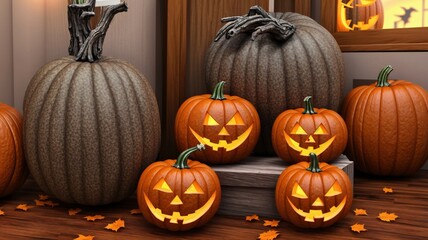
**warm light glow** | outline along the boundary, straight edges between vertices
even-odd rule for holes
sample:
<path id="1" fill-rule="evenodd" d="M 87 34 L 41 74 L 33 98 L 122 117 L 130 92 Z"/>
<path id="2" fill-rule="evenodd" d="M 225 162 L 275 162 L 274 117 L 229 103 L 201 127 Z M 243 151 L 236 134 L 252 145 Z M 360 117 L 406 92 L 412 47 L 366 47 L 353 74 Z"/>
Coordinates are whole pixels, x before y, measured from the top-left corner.
<path id="1" fill-rule="evenodd" d="M 408 0 L 404 1 L 390 0 L 382 0 L 384 11 L 384 29 L 401 28 L 428 27 L 428 0 Z M 416 11 L 411 10 L 413 7 Z M 407 22 L 405 25 L 405 20 Z M 422 10 L 425 9 L 425 11 Z"/>
<path id="2" fill-rule="evenodd" d="M 119 4 L 120 2 L 120 0 L 96 0 L 96 5 L 94 6 L 99 7 L 113 5 Z"/>

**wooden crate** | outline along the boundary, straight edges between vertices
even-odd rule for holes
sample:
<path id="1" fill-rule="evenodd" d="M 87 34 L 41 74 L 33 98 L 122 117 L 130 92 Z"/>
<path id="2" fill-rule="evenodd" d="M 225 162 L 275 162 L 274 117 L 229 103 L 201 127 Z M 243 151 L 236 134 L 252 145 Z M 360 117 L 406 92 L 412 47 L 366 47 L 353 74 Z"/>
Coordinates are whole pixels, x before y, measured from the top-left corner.
<path id="1" fill-rule="evenodd" d="M 230 165 L 223 165 L 213 166 L 213 168 L 219 176 L 222 188 L 222 198 L 218 214 L 234 216 L 244 216 L 256 214 L 260 216 L 269 217 L 279 217 L 275 204 L 275 188 L 278 177 L 288 165 L 284 161 L 277 157 L 250 157 L 241 163 Z M 337 159 L 329 163 L 344 170 L 349 175 L 352 185 L 354 177 L 354 166 L 352 161 L 348 160 L 346 156 L 342 155 Z"/>

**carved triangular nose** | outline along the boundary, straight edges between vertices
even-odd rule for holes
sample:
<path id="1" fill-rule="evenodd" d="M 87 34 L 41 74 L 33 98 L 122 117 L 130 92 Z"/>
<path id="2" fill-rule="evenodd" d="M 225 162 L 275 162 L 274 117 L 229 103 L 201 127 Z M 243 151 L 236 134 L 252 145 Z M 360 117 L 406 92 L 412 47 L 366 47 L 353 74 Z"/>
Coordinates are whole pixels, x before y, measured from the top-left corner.
<path id="1" fill-rule="evenodd" d="M 312 205 L 313 206 L 324 206 L 323 201 L 318 197 L 314 202 Z"/>
<path id="2" fill-rule="evenodd" d="M 177 194 L 173 200 L 172 200 L 170 204 L 173 205 L 182 205 L 183 203 Z"/>
<path id="3" fill-rule="evenodd" d="M 225 127 L 223 127 L 219 133 L 218 135 L 223 136 L 229 136 L 230 135 L 228 131 L 227 131 Z"/>
<path id="4" fill-rule="evenodd" d="M 308 143 L 315 143 L 315 141 L 312 135 L 311 134 L 305 142 Z"/>

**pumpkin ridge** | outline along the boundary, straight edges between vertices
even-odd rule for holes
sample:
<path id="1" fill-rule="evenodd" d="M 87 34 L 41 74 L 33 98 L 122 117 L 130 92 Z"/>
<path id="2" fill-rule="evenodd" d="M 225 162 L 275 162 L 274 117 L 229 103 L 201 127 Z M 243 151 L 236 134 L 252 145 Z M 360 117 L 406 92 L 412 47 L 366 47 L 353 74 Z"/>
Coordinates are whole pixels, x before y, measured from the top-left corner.
<path id="1" fill-rule="evenodd" d="M 365 121 L 366 109 L 368 98 L 372 93 L 375 89 L 372 89 L 366 88 L 367 91 L 362 92 L 362 96 L 358 101 L 364 102 L 363 107 L 358 115 L 361 115 L 361 124 L 358 125 L 360 125 L 358 128 L 360 132 L 364 132 L 364 128 L 366 125 Z M 368 163 L 366 161 L 367 157 L 365 156 L 363 152 L 359 152 L 358 154 L 357 152 L 357 156 L 354 156 L 354 161 L 356 158 L 360 158 L 362 159 L 361 163 L 362 161 L 363 168 L 367 168 L 366 167 Z M 361 145 L 364 146 L 365 146 L 364 140 L 365 139 L 361 138 Z M 354 128 L 351 130 L 356 131 L 357 131 L 354 126 Z M 358 149 L 357 147 L 353 147 L 353 149 Z M 356 120 L 354 119 L 353 121 L 355 122 Z M 355 110 L 358 111 L 358 109 Z"/>
<path id="2" fill-rule="evenodd" d="M 9 170 L 5 173 L 8 175 L 8 179 L 9 180 L 5 181 L 5 188 L 1 193 L 0 191 L 0 196 L 2 196 L 7 195 L 10 190 L 10 188 L 13 188 L 13 186 L 11 186 L 15 173 L 16 165 L 17 163 L 15 154 L 16 154 L 14 150 L 14 158 L 13 156 L 14 161 L 13 169 L 14 170 L 10 171 Z M 14 135 L 10 128 L 11 126 L 10 124 L 5 117 L 1 114 L 0 115 L 0 122 L 2 122 L 7 125 L 8 125 L 7 130 L 10 134 L 11 137 L 14 138 Z M 16 141 L 13 141 L 14 147 L 12 148 L 16 149 L 15 142 Z M 8 111 L 7 110 L 3 110 L 3 113 L 8 113 Z"/>

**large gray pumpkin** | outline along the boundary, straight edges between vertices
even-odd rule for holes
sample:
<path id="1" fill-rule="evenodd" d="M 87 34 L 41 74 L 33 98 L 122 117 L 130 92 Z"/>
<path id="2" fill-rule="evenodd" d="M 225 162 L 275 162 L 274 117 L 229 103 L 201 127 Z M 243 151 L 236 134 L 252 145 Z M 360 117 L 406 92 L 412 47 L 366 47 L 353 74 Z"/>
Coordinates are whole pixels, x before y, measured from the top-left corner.
<path id="1" fill-rule="evenodd" d="M 219 81 L 226 81 L 225 92 L 242 97 L 253 103 L 259 113 L 262 128 L 259 142 L 255 151 L 260 154 L 274 154 L 271 142 L 271 128 L 276 117 L 284 110 L 302 107 L 301 100 L 308 96 L 313 96 L 314 104 L 322 108 L 338 110 L 342 98 L 344 83 L 344 66 L 341 52 L 336 41 L 330 33 L 320 25 L 310 18 L 296 13 L 271 13 L 271 18 L 263 9 L 253 6 L 247 16 L 226 19 L 227 23 L 220 31 L 208 50 L 206 58 L 206 79 L 207 85 L 211 90 Z M 286 30 L 270 27 L 276 24 L 286 28 Z M 255 15 L 265 15 L 260 17 Z M 251 19 L 256 19 L 253 23 Z M 247 20 L 247 25 L 243 24 Z"/>
<path id="2" fill-rule="evenodd" d="M 71 56 L 47 64 L 38 71 L 30 83 L 25 94 L 24 107 L 24 144 L 27 162 L 30 172 L 42 190 L 66 202 L 90 205 L 97 205 L 120 201 L 135 191 L 141 172 L 156 159 L 160 145 L 160 121 L 156 99 L 149 83 L 136 69 L 126 62 L 115 59 L 107 58 L 94 63 L 76 62 Z"/>

